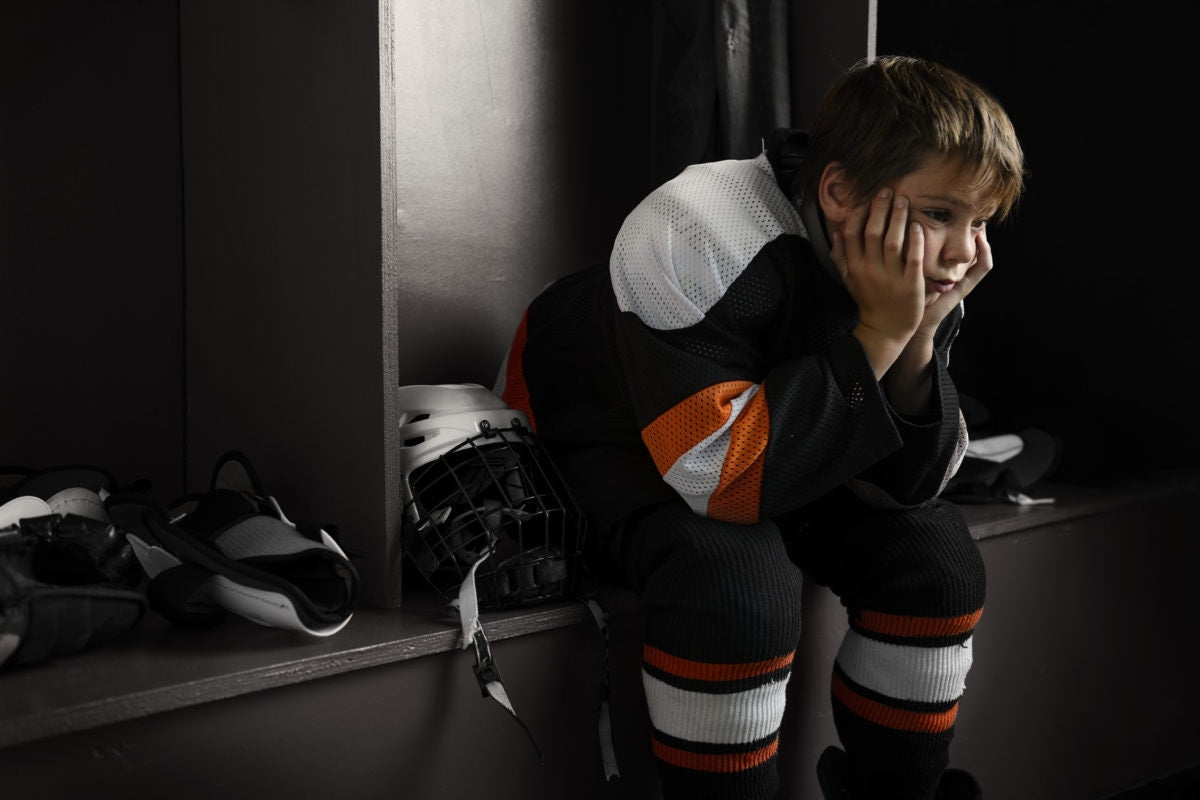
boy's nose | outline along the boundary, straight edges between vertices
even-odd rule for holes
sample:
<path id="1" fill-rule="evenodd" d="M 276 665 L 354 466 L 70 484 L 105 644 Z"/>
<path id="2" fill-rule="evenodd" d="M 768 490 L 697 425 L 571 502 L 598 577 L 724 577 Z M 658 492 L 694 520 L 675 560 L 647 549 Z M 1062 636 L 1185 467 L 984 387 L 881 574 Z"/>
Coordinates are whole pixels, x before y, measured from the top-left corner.
<path id="1" fill-rule="evenodd" d="M 975 257 L 975 240 L 973 235 L 967 236 L 960 236 L 956 235 L 948 238 L 944 244 L 941 255 L 943 263 L 947 266 L 951 267 L 970 263 Z"/>

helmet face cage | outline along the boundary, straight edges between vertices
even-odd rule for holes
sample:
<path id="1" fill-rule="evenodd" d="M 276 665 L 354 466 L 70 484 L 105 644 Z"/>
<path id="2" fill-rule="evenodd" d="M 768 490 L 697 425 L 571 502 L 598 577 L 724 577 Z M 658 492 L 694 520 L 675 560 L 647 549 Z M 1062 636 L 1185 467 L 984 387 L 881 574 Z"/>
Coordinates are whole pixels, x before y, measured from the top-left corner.
<path id="1" fill-rule="evenodd" d="M 518 607 L 569 594 L 583 543 L 583 518 L 547 453 L 529 430 L 515 418 L 509 427 L 494 427 L 484 419 L 479 423 L 480 432 L 414 469 L 406 477 L 408 493 L 403 514 L 402 546 L 407 556 L 426 580 L 447 600 L 453 598 L 477 561 L 475 580 L 480 608 Z"/>

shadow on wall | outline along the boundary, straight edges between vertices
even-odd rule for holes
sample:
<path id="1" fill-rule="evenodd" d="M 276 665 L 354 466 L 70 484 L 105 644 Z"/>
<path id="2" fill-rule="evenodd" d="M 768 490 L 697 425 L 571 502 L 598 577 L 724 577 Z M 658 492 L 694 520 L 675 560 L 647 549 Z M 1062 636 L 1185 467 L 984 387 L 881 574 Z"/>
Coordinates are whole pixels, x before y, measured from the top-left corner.
<path id="1" fill-rule="evenodd" d="M 399 375 L 421 376 L 412 382 L 436 384 L 445 383 L 477 383 L 491 389 L 499 370 L 512 334 L 519 321 L 519 315 L 513 317 L 508 333 L 498 334 L 505 326 L 480 313 L 472 313 L 452 297 L 438 297 L 422 302 L 419 309 L 409 309 L 409 326 L 415 325 L 430 332 L 427 343 L 416 343 L 409 348 L 401 341 Z M 411 317 L 415 314 L 419 314 L 418 320 Z"/>

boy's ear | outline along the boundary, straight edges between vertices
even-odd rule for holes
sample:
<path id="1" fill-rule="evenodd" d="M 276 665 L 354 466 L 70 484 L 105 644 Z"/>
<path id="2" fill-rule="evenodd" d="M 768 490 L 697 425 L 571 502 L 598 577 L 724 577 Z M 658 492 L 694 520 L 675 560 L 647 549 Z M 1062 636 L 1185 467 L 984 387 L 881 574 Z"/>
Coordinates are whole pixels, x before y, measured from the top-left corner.
<path id="1" fill-rule="evenodd" d="M 854 205 L 855 193 L 840 162 L 834 161 L 827 164 L 822 172 L 818 186 L 818 201 L 827 221 L 834 223 L 841 223 L 845 221 Z"/>

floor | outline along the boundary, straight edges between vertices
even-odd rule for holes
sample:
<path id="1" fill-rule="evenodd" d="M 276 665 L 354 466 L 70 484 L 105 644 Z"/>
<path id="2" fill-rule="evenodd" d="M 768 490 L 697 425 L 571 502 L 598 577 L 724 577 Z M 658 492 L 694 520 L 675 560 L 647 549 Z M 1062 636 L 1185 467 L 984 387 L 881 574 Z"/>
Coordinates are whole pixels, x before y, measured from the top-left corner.
<path id="1" fill-rule="evenodd" d="M 1200 765 L 1163 778 L 1157 779 L 1108 797 L 1102 800 L 1200 800 Z"/>

